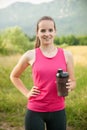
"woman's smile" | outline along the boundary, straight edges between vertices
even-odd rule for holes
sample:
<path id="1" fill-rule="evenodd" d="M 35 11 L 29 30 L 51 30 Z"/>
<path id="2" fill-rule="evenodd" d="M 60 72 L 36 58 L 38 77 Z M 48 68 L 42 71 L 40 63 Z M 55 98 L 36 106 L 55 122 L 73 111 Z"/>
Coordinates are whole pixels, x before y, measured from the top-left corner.
<path id="1" fill-rule="evenodd" d="M 44 36 L 43 39 L 47 41 L 49 41 L 51 38 L 51 36 L 47 36 L 49 37 Z"/>

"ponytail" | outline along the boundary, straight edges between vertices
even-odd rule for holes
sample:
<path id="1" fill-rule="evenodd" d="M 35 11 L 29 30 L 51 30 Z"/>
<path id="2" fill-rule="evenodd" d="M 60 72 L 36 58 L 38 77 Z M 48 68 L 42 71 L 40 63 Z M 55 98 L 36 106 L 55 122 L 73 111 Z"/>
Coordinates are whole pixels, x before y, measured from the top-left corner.
<path id="1" fill-rule="evenodd" d="M 40 41 L 38 37 L 36 37 L 36 40 L 34 48 L 35 46 L 35 48 L 39 48 L 40 46 Z"/>

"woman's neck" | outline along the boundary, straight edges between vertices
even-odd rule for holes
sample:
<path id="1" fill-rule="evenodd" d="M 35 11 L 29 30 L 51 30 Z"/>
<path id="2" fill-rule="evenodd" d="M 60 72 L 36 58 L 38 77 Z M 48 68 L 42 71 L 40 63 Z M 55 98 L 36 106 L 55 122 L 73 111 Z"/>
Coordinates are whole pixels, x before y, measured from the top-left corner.
<path id="1" fill-rule="evenodd" d="M 46 45 L 42 46 L 41 44 L 40 48 L 42 52 L 48 52 L 49 53 L 55 50 L 56 50 L 56 49 L 55 45 Z"/>
<path id="2" fill-rule="evenodd" d="M 58 50 L 56 46 L 52 45 L 48 45 L 50 46 L 40 46 L 40 49 L 43 54 L 44 55 L 48 57 L 52 57 L 56 55 Z"/>

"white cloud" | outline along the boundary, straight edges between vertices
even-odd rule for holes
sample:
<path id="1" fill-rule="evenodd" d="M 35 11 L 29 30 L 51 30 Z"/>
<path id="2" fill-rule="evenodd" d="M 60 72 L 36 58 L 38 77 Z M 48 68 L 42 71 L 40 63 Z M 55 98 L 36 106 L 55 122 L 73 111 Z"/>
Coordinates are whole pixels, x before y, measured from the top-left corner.
<path id="1" fill-rule="evenodd" d="M 0 0 L 0 8 L 4 8 L 8 6 L 13 3 L 18 2 L 27 2 L 35 4 L 38 4 L 46 2 L 46 3 L 49 2 L 54 1 L 52 0 Z"/>

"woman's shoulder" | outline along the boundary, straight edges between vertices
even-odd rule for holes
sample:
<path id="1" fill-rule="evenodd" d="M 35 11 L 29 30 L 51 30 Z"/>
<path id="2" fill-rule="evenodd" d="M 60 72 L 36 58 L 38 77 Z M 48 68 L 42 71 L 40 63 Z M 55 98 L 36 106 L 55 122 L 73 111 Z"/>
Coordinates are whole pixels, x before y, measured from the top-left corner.
<path id="1" fill-rule="evenodd" d="M 22 55 L 26 57 L 28 56 L 29 57 L 33 55 L 34 55 L 35 51 L 35 49 L 31 49 L 33 50 L 28 50 Z"/>
<path id="2" fill-rule="evenodd" d="M 72 56 L 72 52 L 68 50 L 64 49 L 63 50 L 65 55 L 70 56 Z"/>
<path id="3" fill-rule="evenodd" d="M 25 61 L 29 61 L 34 57 L 35 53 L 35 49 L 31 49 L 33 50 L 29 50 L 24 53 L 21 57 L 21 59 Z"/>
<path id="4" fill-rule="evenodd" d="M 34 49 L 26 51 L 23 55 L 23 57 L 27 62 L 28 63 L 32 65 L 35 60 L 35 55 L 36 49 Z"/>
<path id="5" fill-rule="evenodd" d="M 64 49 L 63 48 L 65 58 L 66 60 L 66 62 L 68 62 L 72 60 L 73 56 L 71 51 Z"/>

